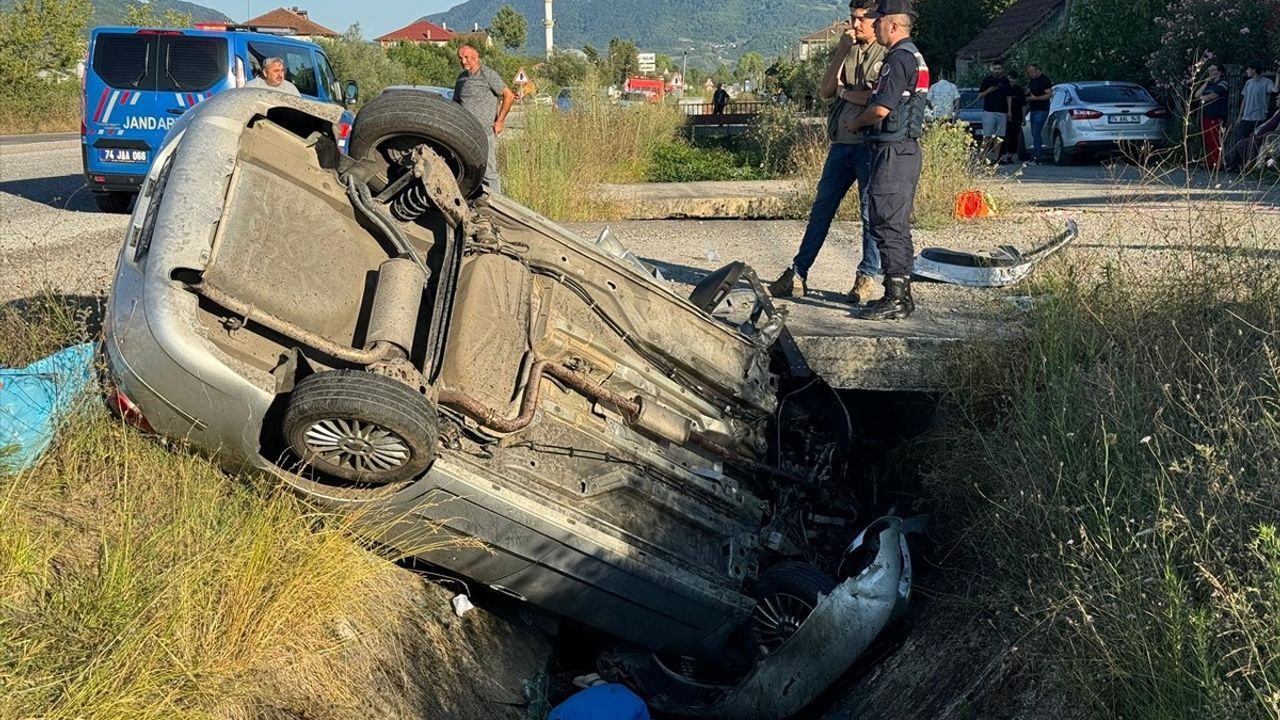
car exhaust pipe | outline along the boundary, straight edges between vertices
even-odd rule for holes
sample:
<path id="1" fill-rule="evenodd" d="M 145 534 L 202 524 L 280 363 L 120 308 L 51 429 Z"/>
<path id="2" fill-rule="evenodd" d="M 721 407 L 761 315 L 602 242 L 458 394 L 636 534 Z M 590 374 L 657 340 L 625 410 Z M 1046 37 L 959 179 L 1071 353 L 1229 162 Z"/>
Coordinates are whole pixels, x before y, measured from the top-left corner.
<path id="1" fill-rule="evenodd" d="M 381 343 L 391 344 L 400 350 L 403 357 L 408 357 L 413 348 L 424 289 L 428 276 L 423 267 L 415 260 L 404 258 L 393 258 L 385 261 L 380 265 L 369 322 L 365 348 L 370 349 Z"/>

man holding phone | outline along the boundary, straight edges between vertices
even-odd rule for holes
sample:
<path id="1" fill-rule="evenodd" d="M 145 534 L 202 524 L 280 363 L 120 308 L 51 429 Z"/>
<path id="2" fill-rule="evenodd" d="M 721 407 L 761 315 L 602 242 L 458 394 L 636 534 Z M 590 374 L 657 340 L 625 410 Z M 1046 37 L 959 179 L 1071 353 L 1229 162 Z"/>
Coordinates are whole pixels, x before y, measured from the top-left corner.
<path id="1" fill-rule="evenodd" d="M 872 300 L 877 286 L 875 280 L 881 273 L 879 250 L 870 234 L 869 211 L 869 185 L 871 170 L 871 154 L 861 131 L 849 131 L 848 126 L 866 107 L 883 64 L 887 49 L 876 42 L 873 20 L 866 16 L 875 5 L 875 0 L 853 0 L 850 4 L 850 26 L 841 37 L 833 57 L 826 69 L 820 84 L 820 97 L 833 99 L 828 116 L 827 133 L 831 144 L 801 245 L 791 266 L 768 287 L 773 297 L 798 297 L 807 294 L 807 275 L 825 242 L 833 220 L 842 201 L 855 182 L 859 187 L 863 255 L 856 272 L 854 285 L 845 298 L 847 302 L 864 303 Z"/>

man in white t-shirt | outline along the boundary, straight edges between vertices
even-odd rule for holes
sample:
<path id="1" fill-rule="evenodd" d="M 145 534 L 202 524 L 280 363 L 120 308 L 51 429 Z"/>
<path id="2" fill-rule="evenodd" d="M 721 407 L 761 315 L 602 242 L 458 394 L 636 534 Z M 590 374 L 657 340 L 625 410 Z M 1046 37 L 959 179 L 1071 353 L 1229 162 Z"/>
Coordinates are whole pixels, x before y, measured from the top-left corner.
<path id="1" fill-rule="evenodd" d="M 960 93 L 956 85 L 943 76 L 929 88 L 927 97 L 929 118 L 937 119 L 954 118 L 958 111 L 958 104 Z"/>
<path id="2" fill-rule="evenodd" d="M 260 88 L 274 90 L 297 96 L 301 96 L 296 86 L 285 78 L 285 64 L 282 58 L 272 57 L 263 60 L 260 76 L 247 83 L 244 87 L 251 88 Z"/>
<path id="3" fill-rule="evenodd" d="M 1272 82 L 1263 76 L 1263 64 L 1258 61 L 1250 61 L 1245 69 L 1247 79 L 1241 91 L 1242 99 L 1239 120 L 1237 125 L 1235 138 L 1237 142 L 1250 136 L 1258 126 L 1268 118 L 1269 95 L 1272 89 Z"/>

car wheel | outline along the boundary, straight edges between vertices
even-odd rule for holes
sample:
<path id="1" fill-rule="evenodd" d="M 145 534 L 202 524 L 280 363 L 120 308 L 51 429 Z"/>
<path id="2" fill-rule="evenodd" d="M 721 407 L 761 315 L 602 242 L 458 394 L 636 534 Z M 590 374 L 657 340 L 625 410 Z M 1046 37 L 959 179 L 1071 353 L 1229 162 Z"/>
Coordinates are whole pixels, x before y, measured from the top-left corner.
<path id="1" fill-rule="evenodd" d="M 434 458 L 438 436 L 438 419 L 432 403 L 412 388 L 394 379 L 362 371 L 334 370 L 311 375 L 298 382 L 288 401 L 283 421 L 284 437 L 292 449 L 315 470 L 343 480 L 372 484 L 384 484 L 411 479 L 426 469 Z"/>
<path id="2" fill-rule="evenodd" d="M 135 196 L 134 193 L 113 191 L 109 192 L 93 193 L 95 201 L 101 211 L 109 213 L 123 213 L 127 212 Z"/>
<path id="3" fill-rule="evenodd" d="M 1074 159 L 1070 151 L 1066 148 L 1061 135 L 1055 132 L 1052 151 L 1054 163 L 1060 166 L 1066 166 L 1071 165 Z"/>
<path id="4" fill-rule="evenodd" d="M 793 636 L 816 607 L 820 596 L 831 592 L 836 587 L 836 580 L 809 564 L 796 561 L 784 561 L 767 568 L 754 583 L 750 594 L 758 601 L 750 620 L 751 638 L 762 655 L 776 652 Z"/>
<path id="5" fill-rule="evenodd" d="M 478 120 L 460 105 L 432 92 L 402 90 L 383 93 L 366 104 L 356 115 L 349 144 L 349 154 L 356 159 L 377 157 L 393 163 L 397 154 L 403 153 L 425 142 L 440 154 L 453 170 L 463 196 L 470 197 L 480 188 L 487 160 L 489 140 L 488 133 Z"/>

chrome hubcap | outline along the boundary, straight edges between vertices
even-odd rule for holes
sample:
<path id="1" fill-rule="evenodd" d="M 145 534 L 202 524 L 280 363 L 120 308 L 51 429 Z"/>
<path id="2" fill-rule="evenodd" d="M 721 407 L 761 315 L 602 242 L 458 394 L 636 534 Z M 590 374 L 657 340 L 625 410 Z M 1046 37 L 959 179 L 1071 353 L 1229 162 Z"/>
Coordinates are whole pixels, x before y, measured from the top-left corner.
<path id="1" fill-rule="evenodd" d="M 814 607 L 804 600 L 792 594 L 770 594 L 759 600 L 752 619 L 754 634 L 761 649 L 767 653 L 774 652 L 795 634 L 812 611 Z"/>
<path id="2" fill-rule="evenodd" d="M 411 450 L 400 436 L 373 423 L 366 423 L 351 419 L 333 418 L 316 421 L 305 432 L 305 444 L 312 457 L 332 465 L 361 472 L 375 473 L 396 469 L 405 465 L 410 460 Z"/>

